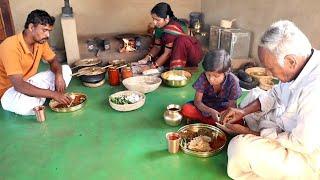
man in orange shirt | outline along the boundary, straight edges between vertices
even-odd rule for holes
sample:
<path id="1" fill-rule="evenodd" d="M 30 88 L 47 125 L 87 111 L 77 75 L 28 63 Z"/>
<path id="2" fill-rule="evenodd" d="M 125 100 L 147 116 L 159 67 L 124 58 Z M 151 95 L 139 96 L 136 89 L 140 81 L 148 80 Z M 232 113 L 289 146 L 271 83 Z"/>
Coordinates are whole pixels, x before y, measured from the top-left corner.
<path id="1" fill-rule="evenodd" d="M 71 69 L 66 65 L 61 66 L 53 51 L 51 50 L 47 41 L 49 37 L 49 33 L 53 28 L 55 18 L 51 16 L 46 12 L 42 10 L 33 10 L 28 16 L 22 33 L 9 37 L 0 44 L 0 90 L 1 104 L 4 110 L 11 111 L 23 115 L 33 115 L 34 113 L 32 109 L 35 107 L 43 104 L 46 98 L 51 98 L 61 103 L 68 104 L 71 102 L 70 98 L 64 94 L 64 92 L 71 79 Z M 36 74 L 41 58 L 50 64 L 50 70 Z"/>

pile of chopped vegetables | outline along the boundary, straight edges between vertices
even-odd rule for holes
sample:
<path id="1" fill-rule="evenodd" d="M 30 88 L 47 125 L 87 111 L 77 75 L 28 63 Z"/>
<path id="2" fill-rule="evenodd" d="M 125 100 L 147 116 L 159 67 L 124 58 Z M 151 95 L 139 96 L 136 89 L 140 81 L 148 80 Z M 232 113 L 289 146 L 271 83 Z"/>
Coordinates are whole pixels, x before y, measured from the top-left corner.
<path id="1" fill-rule="evenodd" d="M 139 101 L 140 99 L 139 95 L 137 94 L 133 94 L 129 95 L 123 95 L 116 97 L 111 97 L 110 101 L 111 99 L 111 103 L 112 102 L 116 104 L 122 105 L 127 104 L 133 104 Z"/>

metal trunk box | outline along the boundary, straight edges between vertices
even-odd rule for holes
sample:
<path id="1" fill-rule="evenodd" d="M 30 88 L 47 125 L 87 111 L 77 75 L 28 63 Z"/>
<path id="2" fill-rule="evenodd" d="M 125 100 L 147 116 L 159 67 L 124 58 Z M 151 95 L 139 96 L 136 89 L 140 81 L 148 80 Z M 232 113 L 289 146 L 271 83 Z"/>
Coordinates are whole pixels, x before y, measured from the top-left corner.
<path id="1" fill-rule="evenodd" d="M 221 32 L 223 28 L 222 28 L 218 26 L 210 26 L 210 30 L 209 45 L 209 49 L 219 49 L 220 47 L 220 40 Z"/>
<path id="2" fill-rule="evenodd" d="M 232 56 L 230 57 L 234 59 L 237 58 L 247 58 L 249 57 L 250 45 L 251 34 L 249 31 L 241 29 L 224 29 L 221 31 L 220 42 L 220 48 L 222 48 L 226 50 Z"/>

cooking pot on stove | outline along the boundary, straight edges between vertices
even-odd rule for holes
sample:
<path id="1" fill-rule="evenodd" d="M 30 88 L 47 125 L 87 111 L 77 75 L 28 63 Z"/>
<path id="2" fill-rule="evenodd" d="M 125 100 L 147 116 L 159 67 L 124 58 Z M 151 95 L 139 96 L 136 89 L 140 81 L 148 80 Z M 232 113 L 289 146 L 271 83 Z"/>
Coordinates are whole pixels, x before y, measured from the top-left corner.
<path id="1" fill-rule="evenodd" d="M 105 79 L 106 72 L 105 69 L 100 67 L 95 66 L 93 67 L 86 67 L 78 70 L 83 72 L 80 74 L 80 79 L 82 82 L 89 83 L 96 83 L 101 81 Z"/>
<path id="2" fill-rule="evenodd" d="M 101 81 L 105 79 L 105 73 L 100 73 L 102 74 L 92 75 L 82 75 L 81 74 L 80 79 L 82 82 L 91 83 L 96 83 Z"/>

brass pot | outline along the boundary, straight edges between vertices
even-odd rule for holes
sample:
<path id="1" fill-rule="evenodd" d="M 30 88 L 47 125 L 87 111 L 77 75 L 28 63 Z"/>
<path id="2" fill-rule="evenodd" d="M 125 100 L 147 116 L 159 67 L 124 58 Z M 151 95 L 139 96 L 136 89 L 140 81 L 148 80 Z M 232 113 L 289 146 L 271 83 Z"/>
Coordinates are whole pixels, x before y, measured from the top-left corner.
<path id="1" fill-rule="evenodd" d="M 181 108 L 179 105 L 173 104 L 171 104 L 167 106 L 167 110 L 164 113 L 164 117 L 166 124 L 170 125 L 171 126 L 177 126 L 181 123 L 183 116 L 180 114 Z"/>

